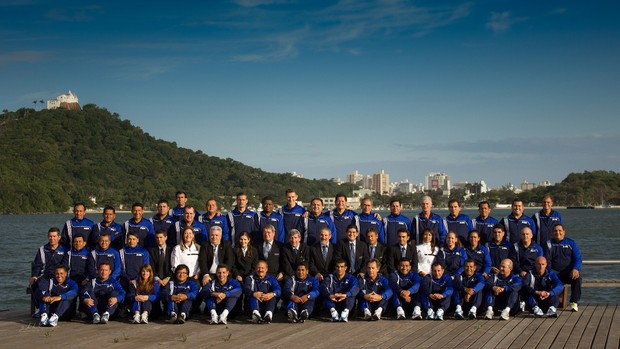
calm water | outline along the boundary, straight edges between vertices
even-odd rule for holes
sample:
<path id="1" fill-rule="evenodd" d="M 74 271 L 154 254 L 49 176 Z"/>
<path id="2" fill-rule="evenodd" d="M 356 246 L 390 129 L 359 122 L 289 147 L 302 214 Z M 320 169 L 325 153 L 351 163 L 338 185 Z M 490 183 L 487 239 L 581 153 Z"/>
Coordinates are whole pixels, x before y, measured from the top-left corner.
<path id="1" fill-rule="evenodd" d="M 63 224 L 72 215 L 60 214 L 48 214 L 46 215 L 18 215 L 0 216 L 0 236 L 3 242 L 0 246 L 0 310 L 29 308 L 29 296 L 25 292 L 30 272 L 30 265 L 39 246 L 47 242 L 46 234 L 49 227 L 55 226 L 61 228 Z M 567 236 L 576 240 L 581 249 L 584 260 L 620 259 L 620 209 L 596 209 L 594 210 L 560 210 L 564 220 Z M 620 301 L 620 288 L 584 288 L 582 296 L 582 303 L 616 303 Z M 620 279 L 620 268 L 616 266 L 584 266 L 582 272 L 586 279 L 604 278 Z M 495 210 L 492 215 L 498 219 L 508 214 L 510 210 Z M 123 222 L 129 218 L 130 214 L 117 214 L 117 222 Z M 96 222 L 100 220 L 100 214 L 89 214 L 88 217 Z M 478 213 L 474 211 L 463 211 L 474 218 Z M 438 215 L 447 216 L 447 210 L 438 210 Z M 403 213 L 411 218 L 414 211 L 407 211 Z M 536 211 L 527 209 L 526 213 L 529 217 Z"/>

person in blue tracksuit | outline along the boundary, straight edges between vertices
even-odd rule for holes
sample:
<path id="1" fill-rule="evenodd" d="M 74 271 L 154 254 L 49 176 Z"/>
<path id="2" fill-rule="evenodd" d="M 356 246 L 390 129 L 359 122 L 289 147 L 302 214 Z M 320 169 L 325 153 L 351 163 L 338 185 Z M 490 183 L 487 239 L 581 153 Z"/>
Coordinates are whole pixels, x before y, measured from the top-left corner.
<path id="1" fill-rule="evenodd" d="M 129 285 L 128 297 L 127 297 L 131 305 L 131 312 L 133 315 L 132 323 L 148 323 L 149 315 L 152 312 L 153 304 L 159 300 L 160 294 L 160 284 L 155 279 L 153 270 L 150 264 L 143 264 L 139 271 L 139 277 Z"/>
<path id="2" fill-rule="evenodd" d="M 385 245 L 385 232 L 383 222 L 380 217 L 377 213 L 372 212 L 373 204 L 371 198 L 364 198 L 361 202 L 361 213 L 357 217 L 357 222 L 358 228 L 360 232 L 360 238 L 363 242 L 367 242 L 365 238 L 368 230 L 371 227 L 375 229 L 378 235 L 378 239 L 381 244 Z"/>
<path id="3" fill-rule="evenodd" d="M 175 222 L 169 229 L 168 234 L 168 242 L 175 242 L 174 246 L 175 246 L 181 243 L 183 239 L 183 233 L 187 227 L 191 228 L 193 232 L 195 241 L 198 244 L 208 242 L 208 232 L 205 226 L 201 223 L 196 215 L 194 206 L 188 205 L 184 206 L 184 214 L 180 220 Z"/>
<path id="4" fill-rule="evenodd" d="M 274 202 L 272 197 L 268 196 L 262 198 L 261 203 L 263 210 L 257 214 L 258 224 L 258 230 L 256 236 L 251 239 L 257 243 L 262 243 L 262 230 L 266 225 L 270 224 L 276 228 L 276 235 L 275 240 L 285 244 L 287 235 L 285 235 L 284 223 L 283 216 L 279 213 L 274 210 Z"/>
<path id="5" fill-rule="evenodd" d="M 227 324 L 228 316 L 235 307 L 242 294 L 242 286 L 238 281 L 230 276 L 229 267 L 225 264 L 218 264 L 216 271 L 216 275 L 215 279 L 209 281 L 201 290 L 201 298 L 205 299 L 206 309 L 209 313 L 211 317 L 210 324 Z"/>
<path id="6" fill-rule="evenodd" d="M 261 260 L 256 264 L 256 269 L 254 274 L 247 277 L 244 282 L 244 289 L 245 293 L 250 299 L 250 309 L 252 312 L 252 321 L 255 323 L 270 323 L 273 318 L 273 314 L 276 308 L 277 298 L 281 296 L 281 288 L 276 278 L 268 273 L 268 267 L 265 261 Z"/>
<path id="7" fill-rule="evenodd" d="M 454 291 L 453 287 L 452 278 L 446 274 L 443 265 L 435 261 L 431 266 L 430 282 L 426 283 L 422 283 L 421 296 L 420 296 L 422 307 L 427 313 L 426 319 L 431 320 L 443 320 L 444 315 L 450 306 L 452 295 Z"/>
<path id="8" fill-rule="evenodd" d="M 115 209 L 111 206 L 106 206 L 103 211 L 103 220 L 92 227 L 87 243 L 89 249 L 93 249 L 97 246 L 100 234 L 106 234 L 110 235 L 112 247 L 119 250 L 124 246 L 124 240 L 123 229 L 121 225 L 115 221 Z"/>
<path id="9" fill-rule="evenodd" d="M 291 229 L 296 229 L 300 231 L 304 231 L 304 215 L 306 211 L 303 207 L 297 204 L 298 196 L 296 192 L 292 189 L 287 189 L 285 194 L 286 196 L 286 205 L 282 206 L 278 212 L 279 214 L 283 215 L 284 231 L 286 237 Z"/>
<path id="10" fill-rule="evenodd" d="M 559 224 L 553 227 L 554 238 L 547 242 L 549 254 L 548 254 L 549 268 L 557 272 L 559 278 L 563 283 L 571 285 L 571 292 L 569 309 L 573 311 L 578 311 L 578 302 L 580 301 L 582 280 L 581 274 L 582 256 L 579 248 L 575 241 L 567 237 L 563 225 Z"/>
<path id="11" fill-rule="evenodd" d="M 334 272 L 326 276 L 320 286 L 320 291 L 325 300 L 325 306 L 330 312 L 332 322 L 347 322 L 349 315 L 353 309 L 355 303 L 355 299 L 359 292 L 359 285 L 356 277 L 351 274 L 347 273 L 347 263 L 342 259 L 336 259 L 334 263 Z"/>
<path id="12" fill-rule="evenodd" d="M 236 207 L 227 214 L 228 223 L 230 228 L 230 240 L 233 248 L 237 242 L 239 234 L 245 231 L 250 233 L 255 238 L 260 231 L 258 228 L 258 214 L 247 207 L 248 201 L 247 194 L 241 192 L 236 195 Z"/>
<path id="13" fill-rule="evenodd" d="M 517 263 L 514 266 L 514 272 L 518 274 L 522 278 L 529 272 L 533 270 L 536 258 L 544 255 L 542 247 L 533 241 L 532 231 L 527 226 L 521 230 L 521 238 L 518 242 L 514 243 L 514 248 Z"/>
<path id="14" fill-rule="evenodd" d="M 217 202 L 214 198 L 209 198 L 206 203 L 206 213 L 199 217 L 199 221 L 204 225 L 207 232 L 214 226 L 219 226 L 222 230 L 222 240 L 226 241 L 230 241 L 230 229 L 227 216 L 220 213 Z M 236 246 L 236 242 L 234 243 L 231 242 L 231 244 Z"/>
<path id="15" fill-rule="evenodd" d="M 176 206 L 170 209 L 168 214 L 173 217 L 176 221 L 182 220 L 184 213 L 184 209 L 188 200 L 186 192 L 182 191 L 178 191 L 175 193 L 175 197 L 177 204 Z M 196 216 L 200 216 L 200 213 L 197 211 L 195 212 Z"/>
<path id="16" fill-rule="evenodd" d="M 444 220 L 445 231 L 449 232 L 452 231 L 456 233 L 458 237 L 461 242 L 461 244 L 465 245 L 467 241 L 469 232 L 475 229 L 470 217 L 466 215 L 460 213 L 461 209 L 461 203 L 455 199 L 451 199 L 448 204 L 449 213 Z"/>
<path id="17" fill-rule="evenodd" d="M 303 227 L 304 225 L 302 240 L 305 243 L 309 246 L 316 244 L 320 239 L 320 231 L 326 227 L 330 229 L 332 233 L 331 243 L 335 244 L 338 242 L 335 225 L 329 216 L 329 214 L 323 213 L 323 200 L 319 198 L 315 198 L 311 200 L 309 215 L 304 219 Z"/>
<path id="18" fill-rule="evenodd" d="M 421 283 L 421 278 L 412 268 L 412 262 L 408 259 L 404 258 L 399 261 L 398 270 L 393 271 L 390 275 L 390 284 L 393 294 L 391 298 L 391 304 L 396 310 L 397 318 L 398 320 L 405 319 L 408 314 L 413 314 L 413 310 L 416 298 L 419 304 L 419 291 Z"/>
<path id="19" fill-rule="evenodd" d="M 167 200 L 162 199 L 157 202 L 157 213 L 150 218 L 154 231 L 156 232 L 161 230 L 167 232 L 171 229 L 170 228 L 175 222 L 175 218 L 169 214 L 169 204 Z M 170 240 L 172 241 L 167 241 L 167 245 L 174 246 L 174 241 Z M 174 236 L 170 239 L 173 239 L 177 236 Z"/>
<path id="20" fill-rule="evenodd" d="M 558 295 L 562 293 L 563 289 L 563 284 L 554 271 L 547 269 L 547 259 L 543 256 L 537 257 L 534 270 L 527 273 L 523 280 L 523 286 L 527 291 L 527 297 L 528 305 L 532 313 L 537 317 L 543 316 L 545 312 L 548 317 L 557 317 L 557 308 L 559 304 L 559 300 Z"/>
<path id="21" fill-rule="evenodd" d="M 335 208 L 329 212 L 329 217 L 333 222 L 335 227 L 336 233 L 336 241 L 340 240 L 346 237 L 346 233 L 347 227 L 351 224 L 357 224 L 357 213 L 351 210 L 347 209 L 347 200 L 346 195 L 342 193 L 338 193 L 335 197 Z M 361 234 L 365 236 L 365 231 Z"/>
<path id="22" fill-rule="evenodd" d="M 544 248 L 546 248 L 547 242 L 553 238 L 553 227 L 558 224 L 563 225 L 561 214 L 557 211 L 552 209 L 553 205 L 553 199 L 551 195 L 545 195 L 543 199 L 542 208 L 540 211 L 535 213 L 532 217 L 535 223 L 537 233 L 536 242 Z"/>
<path id="23" fill-rule="evenodd" d="M 489 251 L 489 253 L 491 260 L 491 274 L 497 274 L 502 260 L 507 259 L 511 259 L 513 263 L 517 263 L 516 258 L 516 253 L 514 248 L 514 244 L 505 240 L 505 228 L 500 224 L 496 224 L 493 228 L 491 237 L 485 245 Z"/>
<path id="24" fill-rule="evenodd" d="M 498 274 L 491 275 L 485 282 L 485 303 L 487 307 L 484 319 L 492 320 L 495 312 L 500 312 L 500 319 L 505 320 L 509 320 L 509 316 L 517 313 L 519 308 L 518 303 L 518 298 L 522 285 L 522 281 L 520 277 L 512 272 L 513 268 L 513 264 L 510 259 L 506 259 L 501 262 Z"/>
<path id="25" fill-rule="evenodd" d="M 143 218 L 144 211 L 144 207 L 142 203 L 134 203 L 132 206 L 132 218 L 126 221 L 123 226 L 123 233 L 126 238 L 129 232 L 136 232 L 139 238 L 139 242 L 140 246 L 148 249 L 155 246 L 154 229 L 153 225 L 150 220 Z"/>
<path id="26" fill-rule="evenodd" d="M 413 217 L 411 229 L 412 237 L 416 239 L 416 243 L 420 243 L 422 240 L 422 236 L 424 229 L 431 229 L 435 235 L 436 240 L 440 246 L 445 242 L 445 238 L 447 233 L 443 220 L 438 214 L 432 212 L 432 200 L 429 196 L 425 196 L 420 200 L 421 212 Z"/>
<path id="27" fill-rule="evenodd" d="M 524 214 L 524 205 L 521 199 L 516 198 L 512 202 L 511 208 L 512 212 L 507 216 L 503 218 L 500 222 L 504 227 L 506 232 L 506 237 L 507 241 L 514 243 L 518 241 L 522 230 L 524 227 L 528 227 L 531 229 L 535 240 L 536 238 L 536 226 L 534 221 L 529 217 Z"/>
<path id="28" fill-rule="evenodd" d="M 481 240 L 481 244 L 485 244 L 492 239 L 493 227 L 500 222 L 490 215 L 491 211 L 490 203 L 487 201 L 483 201 L 478 204 L 478 208 L 479 214 L 472 222 L 475 230 L 477 230 L 480 234 Z"/>
<path id="29" fill-rule="evenodd" d="M 71 248 L 72 238 L 73 234 L 79 232 L 83 234 L 87 242 L 89 241 L 89 236 L 92 228 L 95 224 L 91 219 L 85 218 L 86 210 L 85 204 L 80 202 L 75 204 L 73 209 L 74 217 L 66 221 L 64 225 L 62 230 L 60 244 L 64 246 L 67 250 Z"/>
<path id="30" fill-rule="evenodd" d="M 471 259 L 467 259 L 464 264 L 464 271 L 460 274 L 455 276 L 453 284 L 455 297 L 452 297 L 456 303 L 455 318 L 459 319 L 463 319 L 466 312 L 469 319 L 476 319 L 477 311 L 480 307 L 483 299 L 483 292 L 485 284 L 485 279 L 483 275 L 476 271 L 476 263 Z"/>
<path id="31" fill-rule="evenodd" d="M 106 324 L 110 318 L 116 311 L 119 304 L 123 302 L 126 294 L 119 282 L 111 277 L 112 270 L 109 262 L 104 261 L 98 264 L 98 275 L 86 284 L 81 292 L 82 302 L 85 306 L 92 319 L 93 324 L 101 323 Z"/>
<path id="32" fill-rule="evenodd" d="M 71 307 L 75 298 L 77 297 L 78 289 L 78 285 L 72 280 L 68 278 L 68 270 L 66 266 L 62 265 L 55 266 L 54 277 L 47 279 L 38 279 L 38 292 L 37 297 L 39 301 L 39 308 L 41 316 L 40 321 L 40 326 L 50 326 L 55 327 L 60 319 L 69 320 L 71 315 Z"/>
<path id="33" fill-rule="evenodd" d="M 467 252 L 461 245 L 456 233 L 451 231 L 446 235 L 446 242 L 440 250 L 435 258 L 435 260 L 443 265 L 447 274 L 451 276 L 460 275 L 463 271 L 464 264 L 467 257 Z"/>
<path id="34" fill-rule="evenodd" d="M 191 313 L 193 301 L 198 295 L 198 286 L 195 280 L 189 277 L 189 266 L 182 264 L 180 264 L 175 268 L 173 280 L 168 283 L 166 287 L 166 294 L 168 302 L 168 306 L 167 309 L 170 323 L 179 324 L 183 324 Z"/>
<path id="35" fill-rule="evenodd" d="M 89 281 L 88 264 L 88 260 L 91 252 L 86 247 L 86 241 L 81 233 L 76 233 L 73 237 L 73 246 L 71 250 L 67 252 L 67 263 L 69 278 L 73 280 L 81 287 L 85 285 L 85 283 Z"/>
<path id="36" fill-rule="evenodd" d="M 467 257 L 475 261 L 476 265 L 477 272 L 479 272 L 486 278 L 490 275 L 492 263 L 488 249 L 484 246 L 480 244 L 480 239 L 478 231 L 473 230 L 469 232 L 468 240 L 469 244 L 466 248 Z"/>
<path id="37" fill-rule="evenodd" d="M 111 269 L 111 273 L 110 277 L 114 280 L 118 280 L 121 274 L 121 262 L 119 253 L 114 248 L 110 247 L 111 243 L 109 235 L 100 235 L 99 240 L 99 246 L 95 249 L 91 251 L 87 262 L 88 278 L 92 280 L 97 277 L 99 264 L 104 261 L 108 262 Z"/>
<path id="38" fill-rule="evenodd" d="M 126 239 L 127 239 L 127 245 L 122 249 L 119 252 L 121 264 L 121 272 L 120 281 L 124 288 L 128 291 L 130 282 L 137 280 L 140 275 L 140 271 L 143 265 L 150 264 L 150 256 L 148 250 L 139 246 L 139 239 L 135 232 L 130 232 Z"/>
<path id="39" fill-rule="evenodd" d="M 366 273 L 362 276 L 358 276 L 359 293 L 360 303 L 360 308 L 364 316 L 364 320 L 380 320 L 383 313 L 387 308 L 388 303 L 393 294 L 389 282 L 390 281 L 379 273 L 380 267 L 378 260 L 373 259 L 366 262 Z"/>
<path id="40" fill-rule="evenodd" d="M 66 248 L 60 244 L 60 230 L 54 227 L 49 229 L 47 235 L 48 243 L 39 248 L 35 256 L 31 269 L 31 276 L 29 280 L 29 285 L 31 292 L 31 300 L 35 306 L 35 311 L 34 316 L 38 316 L 38 298 L 36 297 L 38 284 L 38 279 L 50 279 L 54 277 L 55 269 L 57 265 L 66 265 L 68 256 Z"/>
<path id="41" fill-rule="evenodd" d="M 385 240 L 384 244 L 387 246 L 392 246 L 398 243 L 398 231 L 404 228 L 411 233 L 412 229 L 411 224 L 411 220 L 405 216 L 401 214 L 402 208 L 401 201 L 398 199 L 392 199 L 390 202 L 390 214 L 383 218 L 382 222 L 383 222 L 385 236 Z"/>
<path id="42" fill-rule="evenodd" d="M 315 302 L 319 295 L 319 282 L 313 277 L 309 275 L 309 266 L 307 262 L 300 262 L 295 269 L 295 275 L 289 276 L 285 279 L 283 290 L 283 296 L 284 300 L 288 301 L 287 306 L 287 315 L 290 322 L 303 322 L 309 318 L 314 309 Z"/>

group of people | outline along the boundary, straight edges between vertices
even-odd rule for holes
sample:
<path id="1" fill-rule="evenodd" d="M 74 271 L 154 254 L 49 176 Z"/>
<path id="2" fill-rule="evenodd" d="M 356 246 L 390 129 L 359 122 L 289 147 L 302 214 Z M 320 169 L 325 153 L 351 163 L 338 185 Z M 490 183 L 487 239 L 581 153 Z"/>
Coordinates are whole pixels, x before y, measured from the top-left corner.
<path id="1" fill-rule="evenodd" d="M 581 254 L 576 243 L 566 236 L 561 216 L 553 207 L 552 196 L 545 196 L 542 209 L 531 218 L 523 215 L 523 201 L 514 199 L 511 214 L 499 220 L 490 216 L 491 208 L 488 202 L 479 203 L 479 216 L 474 219 L 460 213 L 461 205 L 457 200 L 449 200 L 449 215 L 443 218 L 432 211 L 432 199 L 426 195 L 420 202 L 421 212 L 411 219 L 401 214 L 401 202 L 395 199 L 390 202 L 390 214 L 384 217 L 373 211 L 372 200 L 366 198 L 361 201 L 361 214 L 347 209 L 347 197 L 341 193 L 335 196 L 335 209 L 324 212 L 322 198 L 311 199 L 309 211 L 299 205 L 295 190 L 286 190 L 286 204 L 276 211 L 272 197 L 263 198 L 260 213 L 249 209 L 247 196 L 243 193 L 236 195 L 236 207 L 223 215 L 215 199 L 208 199 L 203 215 L 187 204 L 187 194 L 181 191 L 176 193 L 177 206 L 170 208 L 166 200 L 159 200 L 156 213 L 151 219 L 143 218 L 144 208 L 139 202 L 132 205 L 132 218 L 122 224 L 115 222 L 115 208 L 105 206 L 102 221 L 97 224 L 85 217 L 85 204 L 74 204 L 74 217 L 67 221 L 62 229 L 52 228 L 48 230 L 48 243 L 40 247 L 35 257 L 29 282 L 41 326 L 57 326 L 59 319 L 71 319 L 78 310 L 94 323 L 107 323 L 115 314 L 128 315 L 132 323 L 148 323 L 151 314 L 164 314 L 171 323 L 183 323 L 192 315 L 204 311 L 212 324 L 227 324 L 229 316 L 243 314 L 256 323 L 270 323 L 278 309 L 284 309 L 289 322 L 302 322 L 324 311 L 334 321 L 347 322 L 356 311 L 364 320 L 380 320 L 387 312 L 399 320 L 408 318 L 442 320 L 449 312 L 457 319 L 498 316 L 504 320 L 527 309 L 535 316 L 556 317 L 559 299 L 566 283 L 571 287 L 570 309 L 577 312 L 581 289 Z"/>

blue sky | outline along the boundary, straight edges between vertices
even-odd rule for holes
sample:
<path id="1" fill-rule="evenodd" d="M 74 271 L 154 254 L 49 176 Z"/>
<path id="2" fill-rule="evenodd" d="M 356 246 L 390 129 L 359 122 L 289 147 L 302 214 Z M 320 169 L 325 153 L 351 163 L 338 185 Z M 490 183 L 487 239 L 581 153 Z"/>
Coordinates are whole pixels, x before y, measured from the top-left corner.
<path id="1" fill-rule="evenodd" d="M 4 0 L 0 3 L 0 109 L 33 108 L 33 100 L 52 98 L 71 89 L 83 104 L 91 102 L 118 114 L 154 136 L 215 156 L 234 159 L 270 172 L 299 172 L 307 178 L 343 178 L 355 169 L 366 175 L 386 170 L 394 181 L 406 179 L 419 184 L 428 172 L 442 171 L 451 175 L 453 182 L 484 180 L 493 187 L 519 182 L 561 181 L 568 173 L 600 169 L 620 171 L 620 27 L 618 2 L 548 1 L 294 1 L 240 0 L 236 1 L 120 2 Z"/>

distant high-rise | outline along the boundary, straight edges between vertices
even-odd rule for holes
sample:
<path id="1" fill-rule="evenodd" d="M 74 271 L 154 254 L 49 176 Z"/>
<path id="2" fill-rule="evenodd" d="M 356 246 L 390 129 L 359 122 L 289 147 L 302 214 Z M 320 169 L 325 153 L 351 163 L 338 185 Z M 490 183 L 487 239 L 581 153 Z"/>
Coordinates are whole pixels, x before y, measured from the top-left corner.
<path id="1" fill-rule="evenodd" d="M 450 176 L 444 173 L 440 172 L 433 172 L 428 174 L 425 178 L 425 182 L 427 190 L 441 190 L 444 196 L 449 196 L 451 187 L 450 182 Z"/>
<path id="2" fill-rule="evenodd" d="M 350 174 L 347 175 L 346 179 L 347 183 L 349 183 L 359 185 L 361 186 L 364 178 L 365 177 L 361 174 L 360 174 L 358 170 L 356 170 Z"/>
<path id="3" fill-rule="evenodd" d="M 373 190 L 377 193 L 381 195 L 385 195 L 390 194 L 390 188 L 389 175 L 387 172 L 386 174 L 384 170 L 381 170 L 380 172 L 373 175 Z"/>

